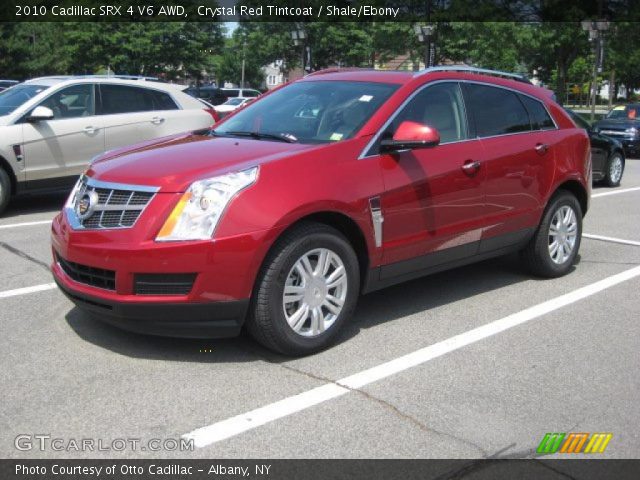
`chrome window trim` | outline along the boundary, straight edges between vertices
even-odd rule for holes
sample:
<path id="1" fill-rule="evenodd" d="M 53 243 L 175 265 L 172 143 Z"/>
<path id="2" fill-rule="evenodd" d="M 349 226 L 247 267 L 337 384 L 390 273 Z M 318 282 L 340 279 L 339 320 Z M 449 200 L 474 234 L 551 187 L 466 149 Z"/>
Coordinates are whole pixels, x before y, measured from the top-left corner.
<path id="1" fill-rule="evenodd" d="M 154 198 L 156 193 L 160 190 L 160 187 L 141 185 L 126 184 L 114 182 L 108 182 L 100 181 L 86 175 L 82 175 L 70 196 L 69 200 L 63 209 L 67 220 L 73 230 L 99 231 L 110 230 L 117 230 L 133 228 L 148 206 Z M 117 206 L 118 208 L 113 209 L 106 205 L 100 209 L 105 211 L 112 210 L 136 210 L 140 211 L 138 217 L 134 223 L 130 226 L 95 228 L 86 228 L 79 220 L 74 209 L 75 199 L 80 183 L 84 180 L 86 181 L 86 185 L 90 187 L 111 190 L 121 190 L 134 192 L 151 193 L 153 194 L 142 208 L 126 208 L 126 206 Z"/>
<path id="2" fill-rule="evenodd" d="M 455 82 L 461 84 L 477 84 L 506 90 L 518 94 L 526 96 L 542 104 L 542 105 L 554 124 L 554 128 L 550 128 L 509 133 L 482 137 L 478 136 L 476 131 L 476 137 L 449 142 L 441 143 L 438 145 L 445 145 L 500 137 L 556 130 L 559 130 L 558 124 L 549 111 L 546 104 L 534 96 L 516 89 L 481 81 L 471 80 L 442 79 L 422 85 L 403 101 L 378 131 L 366 145 L 358 157 L 358 160 L 379 156 L 380 152 L 372 153 L 368 153 L 378 140 L 381 135 L 411 100 L 419 93 L 426 88 L 441 83 L 448 83 Z M 469 126 L 469 120 L 466 102 L 465 101 L 464 108 L 467 124 Z M 529 116 L 529 112 L 523 104 L 523 106 Z"/>

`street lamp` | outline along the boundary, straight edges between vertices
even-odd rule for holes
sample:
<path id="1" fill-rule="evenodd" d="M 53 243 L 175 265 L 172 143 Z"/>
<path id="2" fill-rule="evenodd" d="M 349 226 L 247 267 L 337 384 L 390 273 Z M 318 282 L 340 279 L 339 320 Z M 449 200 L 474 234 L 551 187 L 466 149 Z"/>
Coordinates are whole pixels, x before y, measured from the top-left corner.
<path id="1" fill-rule="evenodd" d="M 602 20 L 595 21 L 587 20 L 581 21 L 582 29 L 589 33 L 589 40 L 594 44 L 594 61 L 592 82 L 592 86 L 590 94 L 591 98 L 591 116 L 590 116 L 592 123 L 595 119 L 595 107 L 597 96 L 597 75 L 602 72 L 603 68 L 604 54 L 604 37 L 603 32 L 609 29 L 609 22 Z M 613 85 L 609 85 L 610 90 Z"/>
<path id="2" fill-rule="evenodd" d="M 424 58 L 425 68 L 427 68 L 435 65 L 435 42 L 431 41 L 436 29 L 436 26 L 432 24 L 414 24 L 414 30 L 419 42 L 425 44 Z"/>
<path id="3" fill-rule="evenodd" d="M 296 29 L 290 32 L 293 42 L 296 47 L 303 46 L 302 53 L 302 68 L 303 72 L 310 73 L 312 68 L 311 65 L 311 50 L 307 40 L 307 36 L 305 30 L 296 25 Z"/>

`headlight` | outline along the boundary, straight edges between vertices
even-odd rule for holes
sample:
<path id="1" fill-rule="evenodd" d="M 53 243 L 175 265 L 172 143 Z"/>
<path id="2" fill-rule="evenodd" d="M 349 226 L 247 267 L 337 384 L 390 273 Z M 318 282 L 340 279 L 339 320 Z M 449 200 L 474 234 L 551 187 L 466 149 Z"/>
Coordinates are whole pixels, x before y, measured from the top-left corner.
<path id="1" fill-rule="evenodd" d="M 69 208 L 74 209 L 76 197 L 83 184 L 83 181 L 85 177 L 86 171 L 80 175 L 67 200 L 64 208 Z"/>
<path id="2" fill-rule="evenodd" d="M 211 239 L 219 220 L 230 201 L 237 193 L 254 183 L 258 175 L 258 166 L 248 170 L 224 175 L 194 182 L 182 196 L 164 224 L 157 236 L 155 241 L 171 241 L 202 240 Z"/>
<path id="3" fill-rule="evenodd" d="M 637 137 L 640 131 L 638 128 L 634 127 L 629 127 L 631 128 L 627 128 L 625 131 L 626 134 L 632 137 Z"/>

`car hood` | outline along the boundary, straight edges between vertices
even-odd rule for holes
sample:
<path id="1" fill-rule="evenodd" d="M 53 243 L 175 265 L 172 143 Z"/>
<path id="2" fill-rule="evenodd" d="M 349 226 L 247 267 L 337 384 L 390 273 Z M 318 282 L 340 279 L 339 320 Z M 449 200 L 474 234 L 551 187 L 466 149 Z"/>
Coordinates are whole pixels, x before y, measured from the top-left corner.
<path id="1" fill-rule="evenodd" d="M 636 126 L 640 126 L 640 121 L 633 119 L 623 118 L 618 119 L 603 119 L 595 123 L 593 127 L 600 128 L 615 128 L 619 129 L 622 128 L 626 128 Z"/>
<path id="2" fill-rule="evenodd" d="M 287 157 L 320 146 L 251 139 L 224 137 L 215 137 L 193 133 L 167 137 L 108 152 L 94 161 L 87 172 L 88 176 L 107 182 L 161 187 L 160 192 L 184 192 L 193 181 L 235 171 L 239 171 L 264 163 Z"/>

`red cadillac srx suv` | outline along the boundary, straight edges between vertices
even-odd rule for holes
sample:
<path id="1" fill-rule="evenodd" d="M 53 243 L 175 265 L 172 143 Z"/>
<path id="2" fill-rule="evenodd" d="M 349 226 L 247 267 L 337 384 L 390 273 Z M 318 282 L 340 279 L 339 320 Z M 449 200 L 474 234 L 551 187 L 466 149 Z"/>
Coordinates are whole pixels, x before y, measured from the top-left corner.
<path id="1" fill-rule="evenodd" d="M 318 72 L 273 91 L 224 119 L 213 130 L 181 134 L 112 151 L 95 160 L 78 181 L 68 201 L 52 225 L 53 274 L 59 287 L 77 306 L 114 325 L 137 332 L 182 337 L 223 337 L 237 335 L 243 327 L 268 348 L 290 355 L 305 355 L 330 345 L 354 311 L 359 295 L 427 274 L 518 250 L 532 274 L 553 278 L 570 272 L 580 246 L 583 218 L 589 205 L 591 174 L 589 139 L 547 92 L 513 75 L 463 67 L 434 67 L 421 72 L 338 70 Z"/>

